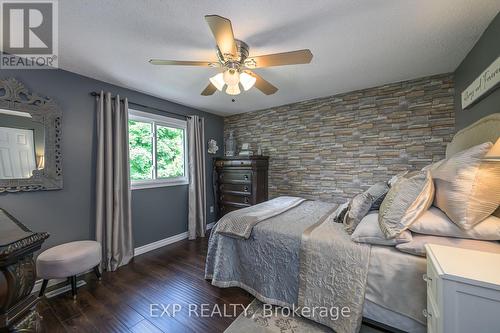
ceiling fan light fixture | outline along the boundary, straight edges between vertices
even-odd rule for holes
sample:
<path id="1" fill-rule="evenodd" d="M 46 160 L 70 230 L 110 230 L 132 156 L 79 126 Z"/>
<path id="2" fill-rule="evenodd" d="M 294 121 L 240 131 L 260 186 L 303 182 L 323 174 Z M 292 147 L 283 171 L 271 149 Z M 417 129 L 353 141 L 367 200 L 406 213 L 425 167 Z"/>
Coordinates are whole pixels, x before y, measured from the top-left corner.
<path id="1" fill-rule="evenodd" d="M 228 85 L 228 87 L 226 89 L 226 93 L 230 95 L 236 95 L 240 94 L 241 90 L 240 92 L 239 84 L 234 84 L 236 85 Z"/>
<path id="2" fill-rule="evenodd" d="M 246 91 L 254 87 L 266 95 L 271 95 L 277 92 L 278 88 L 253 71 L 253 69 L 278 66 L 304 64 L 310 63 L 313 57 L 313 55 L 309 49 L 304 49 L 286 52 L 254 56 L 249 57 L 249 46 L 243 41 L 235 38 L 231 21 L 227 18 L 217 15 L 205 15 L 205 19 L 211 31 L 216 43 L 215 47 L 217 59 L 216 61 L 196 61 L 152 59 L 148 62 L 155 65 L 196 66 L 213 68 L 217 68 L 221 72 L 208 79 L 209 83 L 200 94 L 203 96 L 211 96 L 217 91 L 225 92 L 230 95 L 236 95 L 241 93 L 241 89 Z"/>
<path id="3" fill-rule="evenodd" d="M 225 83 L 229 86 L 233 86 L 238 84 L 240 81 L 240 75 L 238 71 L 238 70 L 230 68 L 230 69 L 225 70 L 223 74 L 223 79 Z"/>
<path id="4" fill-rule="evenodd" d="M 225 84 L 223 77 L 223 73 L 218 73 L 218 74 L 210 78 L 209 81 L 221 92 Z"/>
<path id="5" fill-rule="evenodd" d="M 244 72 L 240 74 L 240 81 L 242 85 L 244 90 L 247 91 L 254 86 L 255 82 L 256 82 L 256 78 L 253 76 Z"/>

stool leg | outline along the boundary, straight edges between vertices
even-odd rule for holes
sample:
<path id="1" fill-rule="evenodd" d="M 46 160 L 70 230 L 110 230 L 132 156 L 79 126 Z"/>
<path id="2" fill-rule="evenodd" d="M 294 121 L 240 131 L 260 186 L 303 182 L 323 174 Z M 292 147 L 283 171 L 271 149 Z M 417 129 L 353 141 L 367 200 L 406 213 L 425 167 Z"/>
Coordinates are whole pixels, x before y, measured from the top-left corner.
<path id="1" fill-rule="evenodd" d="M 39 297 L 43 297 L 48 283 L 48 279 L 44 279 L 42 283 L 42 285 L 39 293 Z"/>
<path id="2" fill-rule="evenodd" d="M 95 266 L 93 269 L 95 274 L 99 281 L 100 279 L 101 281 L 101 274 L 99 269 L 99 265 Z"/>
<path id="3" fill-rule="evenodd" d="M 76 275 L 74 275 L 69 278 L 71 282 L 72 291 L 73 299 L 76 299 L 77 297 L 77 282 Z"/>

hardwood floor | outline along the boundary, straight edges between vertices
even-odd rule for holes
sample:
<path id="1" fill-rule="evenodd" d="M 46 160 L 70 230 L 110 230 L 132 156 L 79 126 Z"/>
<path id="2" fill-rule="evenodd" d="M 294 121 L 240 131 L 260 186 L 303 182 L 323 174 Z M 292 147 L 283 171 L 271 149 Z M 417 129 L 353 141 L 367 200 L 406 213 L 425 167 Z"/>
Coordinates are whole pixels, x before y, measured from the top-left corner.
<path id="1" fill-rule="evenodd" d="M 43 316 L 42 325 L 42 332 L 56 333 L 61 332 L 132 332 L 136 333 L 159 332 L 223 332 L 242 311 L 241 306 L 237 309 L 235 317 L 195 317 L 195 313 L 202 314 L 201 308 L 196 309 L 192 308 L 192 316 L 189 316 L 189 304 L 210 304 L 210 311 L 216 303 L 222 310 L 224 305 L 231 310 L 230 304 L 248 305 L 253 298 L 244 291 L 238 288 L 221 289 L 213 286 L 204 279 L 204 267 L 207 244 L 207 239 L 192 241 L 182 241 L 137 257 L 128 265 L 112 273 L 104 273 L 102 281 L 98 281 L 94 274 L 87 274 L 84 278 L 88 285 L 79 288 L 77 301 L 72 300 L 71 291 L 49 299 L 44 298 L 38 306 L 39 313 Z M 173 317 L 166 314 L 159 316 L 164 310 L 160 304 L 166 307 L 172 304 L 168 311 L 171 315 L 173 304 L 179 304 L 182 310 Z M 149 312 L 152 303 L 154 317 Z"/>
<path id="2" fill-rule="evenodd" d="M 80 332 L 84 333 L 97 332 L 109 333 L 114 332 L 149 333 L 173 332 L 177 333 L 188 332 L 223 332 L 242 311 L 242 307 L 237 307 L 234 316 L 214 316 L 202 317 L 201 304 L 207 304 L 211 312 L 216 303 L 221 310 L 226 306 L 227 314 L 232 315 L 231 303 L 246 306 L 253 300 L 253 296 L 238 288 L 216 288 L 204 279 L 204 269 L 208 238 L 192 241 L 185 240 L 136 257 L 132 262 L 112 273 L 104 273 L 100 282 L 92 272 L 83 277 L 87 284 L 79 288 L 77 301 L 73 299 L 70 291 L 51 298 L 43 298 L 37 306 L 37 310 L 43 318 L 41 322 L 41 332 L 57 333 L 68 332 Z M 163 311 L 170 303 L 168 313 L 172 314 L 172 304 L 177 304 L 183 309 L 174 316 L 160 315 Z M 380 328 L 370 329 L 373 325 L 365 322 L 361 332 L 389 332 Z M 189 303 L 199 306 L 190 313 L 199 315 L 189 315 Z M 154 309 L 151 316 L 151 304 Z"/>

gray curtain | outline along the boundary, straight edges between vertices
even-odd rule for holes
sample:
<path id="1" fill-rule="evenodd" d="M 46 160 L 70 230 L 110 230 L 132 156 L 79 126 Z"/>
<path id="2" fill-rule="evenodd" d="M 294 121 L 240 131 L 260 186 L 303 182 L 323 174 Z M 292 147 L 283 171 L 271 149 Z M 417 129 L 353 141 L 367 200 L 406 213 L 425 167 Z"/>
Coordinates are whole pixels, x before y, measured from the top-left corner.
<path id="1" fill-rule="evenodd" d="M 206 192 L 205 169 L 205 149 L 204 126 L 204 119 L 197 116 L 191 116 L 187 121 L 187 126 L 189 165 L 189 200 L 188 204 L 189 208 L 188 217 L 188 236 L 190 240 L 196 239 L 198 237 L 205 237 L 206 227 Z"/>
<path id="2" fill-rule="evenodd" d="M 122 100 L 118 95 L 114 99 L 109 92 L 104 94 L 101 90 L 97 105 L 97 139 L 98 143 L 97 152 L 96 181 L 96 239 L 101 243 L 103 252 L 103 268 L 109 271 L 115 271 L 119 266 L 127 264 L 134 256 L 131 216 L 131 200 L 129 174 L 128 127 L 128 102 L 126 98 Z"/>

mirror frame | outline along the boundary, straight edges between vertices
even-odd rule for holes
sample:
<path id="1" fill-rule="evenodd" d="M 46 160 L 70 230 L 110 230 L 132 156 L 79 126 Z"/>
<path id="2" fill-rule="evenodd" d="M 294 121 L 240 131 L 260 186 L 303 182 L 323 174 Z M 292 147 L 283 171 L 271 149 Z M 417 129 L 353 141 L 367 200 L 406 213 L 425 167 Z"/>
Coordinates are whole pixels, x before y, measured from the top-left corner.
<path id="1" fill-rule="evenodd" d="M 27 113 L 31 115 L 33 121 L 42 123 L 44 127 L 45 144 L 44 149 L 44 168 L 39 170 L 34 170 L 33 174 L 30 178 L 20 179 L 0 179 L 0 193 L 25 192 L 43 190 L 55 190 L 63 188 L 63 177 L 61 143 L 61 132 L 62 112 L 58 105 L 51 99 L 29 91 L 23 84 L 14 78 L 0 79 L 0 107 L 0 108 Z"/>

